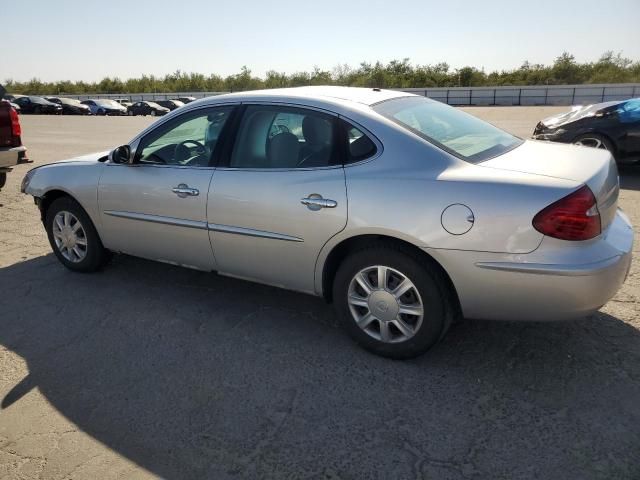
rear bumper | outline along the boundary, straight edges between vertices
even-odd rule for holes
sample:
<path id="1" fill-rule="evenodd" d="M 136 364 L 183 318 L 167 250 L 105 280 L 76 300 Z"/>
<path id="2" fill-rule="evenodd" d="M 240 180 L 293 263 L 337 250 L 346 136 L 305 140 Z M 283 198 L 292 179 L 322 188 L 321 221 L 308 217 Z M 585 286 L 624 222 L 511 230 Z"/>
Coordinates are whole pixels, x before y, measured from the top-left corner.
<path id="1" fill-rule="evenodd" d="M 17 165 L 23 163 L 28 163 L 28 160 L 26 156 L 27 147 L 21 146 L 20 147 L 8 148 L 0 148 L 0 168 L 9 168 Z"/>
<path id="2" fill-rule="evenodd" d="M 583 317 L 597 310 L 613 297 L 625 280 L 631 264 L 633 243 L 633 230 L 626 216 L 619 210 L 614 220 L 605 233 L 592 242 L 565 242 L 550 240 L 546 246 L 544 241 L 539 249 L 528 255 L 517 255 L 476 252 L 457 252 L 428 250 L 447 270 L 456 288 L 465 317 L 486 319 L 539 321 L 562 320 Z"/>

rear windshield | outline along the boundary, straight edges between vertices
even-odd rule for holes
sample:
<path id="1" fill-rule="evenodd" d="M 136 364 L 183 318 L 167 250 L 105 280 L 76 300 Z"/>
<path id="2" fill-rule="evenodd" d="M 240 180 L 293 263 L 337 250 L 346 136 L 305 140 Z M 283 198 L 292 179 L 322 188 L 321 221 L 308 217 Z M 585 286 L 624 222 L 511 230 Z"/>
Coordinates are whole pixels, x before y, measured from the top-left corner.
<path id="1" fill-rule="evenodd" d="M 500 155 L 520 145 L 522 140 L 492 125 L 462 111 L 444 104 L 422 97 L 404 97 L 378 103 L 372 107 L 375 111 L 444 150 L 464 160 L 474 163 L 478 163 Z"/>

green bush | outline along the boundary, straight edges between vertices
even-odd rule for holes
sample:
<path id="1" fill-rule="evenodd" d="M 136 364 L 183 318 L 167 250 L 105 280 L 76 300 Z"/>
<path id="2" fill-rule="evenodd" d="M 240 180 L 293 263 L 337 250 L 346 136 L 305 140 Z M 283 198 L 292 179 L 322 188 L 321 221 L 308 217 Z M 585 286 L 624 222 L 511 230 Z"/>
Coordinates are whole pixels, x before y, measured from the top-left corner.
<path id="1" fill-rule="evenodd" d="M 179 71 L 160 77 L 150 75 L 124 80 L 108 77 L 93 83 L 78 81 L 43 82 L 35 78 L 25 82 L 7 80 L 4 85 L 9 93 L 38 95 L 65 94 L 143 93 L 186 92 L 206 91 L 211 92 L 237 91 L 309 85 L 338 85 L 389 88 L 479 86 L 556 85 L 601 83 L 640 83 L 640 62 L 631 60 L 609 51 L 604 53 L 597 62 L 578 63 L 573 55 L 564 52 L 549 66 L 524 62 L 518 69 L 489 72 L 468 66 L 453 70 L 446 62 L 433 65 L 413 65 L 408 58 L 390 61 L 386 64 L 379 62 L 373 64 L 364 62 L 355 68 L 345 64 L 336 66 L 331 72 L 315 67 L 312 72 L 281 73 L 271 70 L 262 78 L 253 75 L 250 69 L 244 66 L 238 74 L 222 77 L 216 74 L 187 73 Z"/>

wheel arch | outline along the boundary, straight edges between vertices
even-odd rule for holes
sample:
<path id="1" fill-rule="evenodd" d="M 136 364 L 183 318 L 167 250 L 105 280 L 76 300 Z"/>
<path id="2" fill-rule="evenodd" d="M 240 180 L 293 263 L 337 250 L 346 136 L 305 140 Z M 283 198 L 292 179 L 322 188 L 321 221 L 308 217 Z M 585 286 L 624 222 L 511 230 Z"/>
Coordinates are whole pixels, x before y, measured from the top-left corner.
<path id="1" fill-rule="evenodd" d="M 429 263 L 440 271 L 444 278 L 455 302 L 459 309 L 460 304 L 456 288 L 452 281 L 450 276 L 444 267 L 430 255 L 421 248 L 409 241 L 392 236 L 383 234 L 373 234 L 367 233 L 353 236 L 343 239 L 331 248 L 323 262 L 321 268 L 321 294 L 328 303 L 332 302 L 333 282 L 340 264 L 350 254 L 358 250 L 375 246 L 385 246 L 406 252 L 421 262 Z"/>
<path id="2" fill-rule="evenodd" d="M 96 224 L 89 211 L 83 203 L 75 196 L 70 192 L 64 189 L 58 188 L 52 188 L 44 193 L 42 196 L 38 197 L 38 205 L 41 215 L 41 220 L 44 222 L 46 216 L 46 212 L 53 202 L 59 198 L 68 197 L 77 202 L 93 222 L 95 228 Z"/>

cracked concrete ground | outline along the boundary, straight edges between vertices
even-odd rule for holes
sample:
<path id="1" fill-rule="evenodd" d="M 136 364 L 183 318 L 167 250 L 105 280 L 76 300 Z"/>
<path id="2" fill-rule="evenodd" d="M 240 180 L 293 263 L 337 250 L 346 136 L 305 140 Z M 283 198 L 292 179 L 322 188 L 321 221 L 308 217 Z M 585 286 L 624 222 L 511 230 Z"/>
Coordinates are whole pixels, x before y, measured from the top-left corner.
<path id="1" fill-rule="evenodd" d="M 375 357 L 355 346 L 336 325 L 331 308 L 320 299 L 245 282 L 121 256 L 100 274 L 80 275 L 66 271 L 51 254 L 32 199 L 18 193 L 19 182 L 30 166 L 20 166 L 11 174 L 0 201 L 0 479 L 294 478 L 441 479 L 640 479 L 640 274 L 638 248 L 629 278 L 617 296 L 597 314 L 579 321 L 555 323 L 467 322 L 455 326 L 440 345 L 418 360 L 397 362 Z M 36 165 L 124 143 L 152 119 L 23 116 L 24 140 Z M 526 137 L 539 119 L 564 108 L 473 108 L 468 111 Z M 640 169 L 624 168 L 620 203 L 637 227 L 640 223 Z"/>

